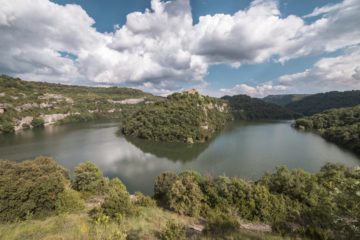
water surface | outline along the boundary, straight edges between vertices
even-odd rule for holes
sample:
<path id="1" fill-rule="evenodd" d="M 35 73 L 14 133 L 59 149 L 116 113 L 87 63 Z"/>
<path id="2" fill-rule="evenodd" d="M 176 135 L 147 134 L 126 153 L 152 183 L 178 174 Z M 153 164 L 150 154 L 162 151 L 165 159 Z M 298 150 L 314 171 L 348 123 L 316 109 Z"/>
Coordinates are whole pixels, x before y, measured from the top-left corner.
<path id="1" fill-rule="evenodd" d="M 276 166 L 284 164 L 291 168 L 301 168 L 312 172 L 317 171 L 327 162 L 343 163 L 349 166 L 360 165 L 360 160 L 357 156 L 330 143 L 315 134 L 296 131 L 291 126 L 289 122 L 237 122 L 230 126 L 207 143 L 190 145 L 175 143 L 157 143 L 131 138 L 125 138 L 118 134 L 119 123 L 92 123 L 61 126 L 55 126 L 41 130 L 27 131 L 13 135 L 0 135 L 0 159 L 6 159 L 19 161 L 33 158 L 40 155 L 51 156 L 67 168 L 72 170 L 78 164 L 85 161 L 92 161 L 98 165 L 108 177 L 119 177 L 127 186 L 130 192 L 140 191 L 148 194 L 152 193 L 154 178 L 163 171 L 182 171 L 188 169 L 193 169 L 203 173 L 215 175 L 240 176 L 249 179 L 257 179 L 266 171 L 274 170 Z"/>

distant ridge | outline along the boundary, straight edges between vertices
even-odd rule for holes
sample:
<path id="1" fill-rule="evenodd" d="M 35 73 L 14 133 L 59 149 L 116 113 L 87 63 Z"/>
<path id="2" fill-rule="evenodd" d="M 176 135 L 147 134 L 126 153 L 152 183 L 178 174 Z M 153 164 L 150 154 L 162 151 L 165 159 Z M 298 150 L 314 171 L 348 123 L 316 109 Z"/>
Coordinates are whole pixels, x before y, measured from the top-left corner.
<path id="1" fill-rule="evenodd" d="M 264 101 L 282 106 L 286 106 L 286 105 L 303 99 L 306 97 L 310 96 L 310 94 L 284 94 L 282 95 L 269 95 L 263 98 Z"/>
<path id="2" fill-rule="evenodd" d="M 335 108 L 352 107 L 360 104 L 360 90 L 354 90 L 350 91 L 340 92 L 336 91 L 316 94 L 305 97 L 301 100 L 292 102 L 284 106 L 291 110 L 302 114 L 308 116 L 321 112 L 325 110 Z"/>

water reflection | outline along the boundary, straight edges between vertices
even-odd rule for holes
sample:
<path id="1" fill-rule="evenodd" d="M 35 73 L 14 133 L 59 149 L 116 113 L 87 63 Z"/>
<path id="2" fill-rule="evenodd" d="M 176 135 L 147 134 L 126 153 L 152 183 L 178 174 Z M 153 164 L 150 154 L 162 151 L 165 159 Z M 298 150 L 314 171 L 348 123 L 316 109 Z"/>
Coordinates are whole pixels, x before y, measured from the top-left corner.
<path id="1" fill-rule="evenodd" d="M 147 193 L 152 193 L 154 178 L 163 171 L 182 171 L 188 169 L 193 169 L 203 173 L 207 173 L 215 175 L 224 174 L 230 176 L 238 176 L 255 179 L 262 175 L 264 171 L 273 170 L 277 165 L 284 164 L 292 168 L 302 168 L 308 171 L 317 171 L 327 162 L 340 162 L 351 166 L 359 164 L 359 159 L 351 153 L 343 150 L 314 134 L 298 132 L 291 128 L 289 123 L 285 122 L 272 123 L 268 122 L 242 122 L 235 123 L 220 133 L 211 141 L 205 144 L 198 144 L 192 145 L 168 143 L 156 143 L 130 138 L 125 138 L 116 134 L 119 128 L 119 123 L 97 123 L 56 126 L 43 130 L 29 131 L 13 135 L 0 135 L 0 159 L 21 160 L 30 159 L 39 155 L 51 156 L 71 170 L 78 164 L 85 161 L 93 161 L 101 168 L 106 176 L 113 177 L 120 177 L 131 192 L 140 191 Z"/>

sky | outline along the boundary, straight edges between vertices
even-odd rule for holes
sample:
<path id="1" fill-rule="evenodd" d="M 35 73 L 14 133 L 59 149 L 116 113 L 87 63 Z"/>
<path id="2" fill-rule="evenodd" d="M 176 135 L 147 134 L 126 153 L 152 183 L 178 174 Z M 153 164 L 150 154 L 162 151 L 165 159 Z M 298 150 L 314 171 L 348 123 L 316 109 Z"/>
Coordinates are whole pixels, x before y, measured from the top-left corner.
<path id="1" fill-rule="evenodd" d="M 6 74 L 27 80 L 91 86 L 119 86 L 136 88 L 158 95 L 164 95 L 191 88 L 197 88 L 201 93 L 217 97 L 225 95 L 245 94 L 255 97 L 262 97 L 272 94 L 311 93 L 360 89 L 360 0 L 319 0 L 315 1 L 279 0 L 120 0 L 0 0 L 0 74 Z"/>

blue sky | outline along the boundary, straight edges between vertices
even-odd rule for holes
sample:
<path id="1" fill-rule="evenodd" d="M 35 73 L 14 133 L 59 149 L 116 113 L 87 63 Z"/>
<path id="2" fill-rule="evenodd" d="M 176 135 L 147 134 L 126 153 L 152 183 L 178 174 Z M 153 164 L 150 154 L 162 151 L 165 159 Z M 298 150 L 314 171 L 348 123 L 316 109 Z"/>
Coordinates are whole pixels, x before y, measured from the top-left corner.
<path id="1" fill-rule="evenodd" d="M 173 0 L 172 4 L 165 5 L 165 1 L 156 0 L 160 10 L 155 10 L 150 0 L 56 0 L 48 1 L 49 5 L 68 18 L 74 13 L 74 20 L 51 20 L 44 12 L 44 18 L 34 17 L 34 21 L 43 21 L 44 28 L 48 29 L 50 24 L 62 34 L 61 27 L 73 24 L 72 36 L 54 36 L 50 34 L 44 39 L 51 39 L 31 52 L 50 50 L 60 55 L 52 64 L 46 63 L 44 59 L 34 59 L 26 56 L 26 61 L 9 53 L 9 58 L 15 62 L 10 66 L 0 63 L 0 69 L 7 73 L 34 80 L 78 84 L 130 86 L 163 95 L 191 87 L 199 88 L 203 93 L 218 96 L 226 94 L 245 94 L 261 97 L 268 94 L 303 93 L 356 89 L 360 86 L 357 77 L 360 71 L 360 66 L 355 64 L 349 65 L 344 61 L 355 62 L 358 56 L 360 39 L 360 28 L 355 24 L 360 22 L 360 17 L 356 14 L 360 4 L 355 0 L 336 1 L 326 0 L 309 1 L 289 0 L 243 0 L 190 0 L 190 6 L 186 5 L 187 0 Z M 11 38 L 19 34 L 14 24 L 14 33 L 9 25 L 6 30 Z M 144 43 L 153 44 L 161 46 L 156 53 Z M 18 72 L 11 67 L 18 63 L 24 70 Z M 41 15 L 42 5 L 31 7 Z M 76 4 L 78 9 L 72 10 L 66 4 Z M 92 42 L 82 39 L 81 35 L 93 38 Z M 95 62 L 94 57 L 98 59 L 104 56 L 103 62 Z M 335 26 L 343 26 L 346 21 L 350 23 L 343 29 Z M 350 7 L 350 12 L 345 14 L 343 10 Z M 105 45 L 101 46 L 94 43 L 103 41 Z M 127 22 L 127 14 L 134 16 Z M 20 34 L 29 34 L 25 28 Z M 182 51 L 175 54 L 176 46 Z M 206 19 L 199 21 L 200 17 L 207 15 Z M 78 24 L 79 33 L 74 33 Z M 70 39 L 73 43 L 61 42 Z M 31 45 L 30 41 L 20 46 Z M 59 62 L 60 67 L 54 66 L 55 62 Z M 50 73 L 59 75 L 51 78 Z M 182 42 L 172 43 L 180 38 Z M 31 71 L 32 66 L 40 68 Z M 18 18 L 25 17 L 19 12 Z M 165 17 L 168 22 L 160 22 Z M 99 50 L 92 53 L 91 48 Z M 150 9 L 147 15 L 144 9 Z M 150 21 L 148 28 L 143 28 Z M 183 30 L 186 34 L 178 35 Z M 189 16 L 192 22 L 188 25 Z M 221 34 L 228 35 L 225 39 Z M 25 6 L 28 0 L 23 0 Z M 169 65 L 173 60 L 175 65 Z M 342 70 L 344 77 L 339 74 Z M 231 29 L 222 33 L 227 28 Z"/>

